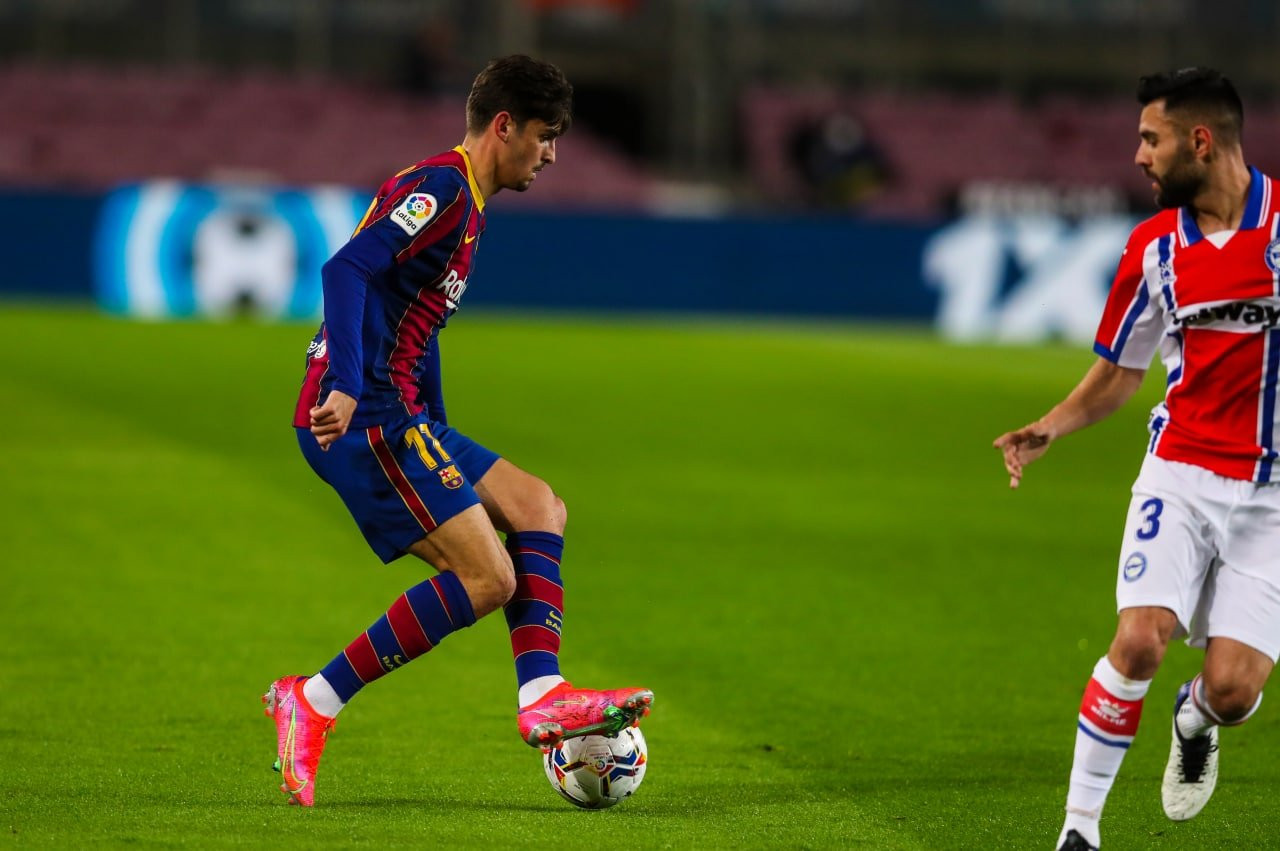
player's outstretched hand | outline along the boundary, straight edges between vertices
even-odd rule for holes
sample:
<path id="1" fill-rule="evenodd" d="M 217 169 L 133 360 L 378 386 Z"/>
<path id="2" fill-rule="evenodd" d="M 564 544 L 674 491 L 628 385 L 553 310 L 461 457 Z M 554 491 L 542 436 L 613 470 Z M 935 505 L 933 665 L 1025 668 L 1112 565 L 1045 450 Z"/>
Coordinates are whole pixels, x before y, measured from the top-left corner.
<path id="1" fill-rule="evenodd" d="M 1014 431 L 1003 434 L 993 442 L 993 447 L 1002 451 L 1005 467 L 1010 476 L 1010 488 L 1018 489 L 1023 473 L 1024 466 L 1041 457 L 1047 450 L 1054 437 L 1050 429 L 1038 421 Z"/>
<path id="2" fill-rule="evenodd" d="M 328 447 L 346 433 L 356 408 L 357 400 L 346 394 L 335 390 L 330 392 L 323 405 L 310 408 L 310 429 L 322 450 L 327 451 Z"/>

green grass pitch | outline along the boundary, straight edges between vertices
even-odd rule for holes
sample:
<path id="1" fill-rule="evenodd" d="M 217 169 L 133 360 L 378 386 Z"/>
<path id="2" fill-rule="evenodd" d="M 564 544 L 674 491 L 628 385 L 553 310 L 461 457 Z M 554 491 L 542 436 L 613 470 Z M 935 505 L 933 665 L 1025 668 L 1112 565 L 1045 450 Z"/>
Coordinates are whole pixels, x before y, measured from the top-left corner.
<path id="1" fill-rule="evenodd" d="M 275 740 L 257 698 L 275 676 L 315 671 L 425 571 L 409 561 L 380 566 L 336 499 L 305 467 L 289 424 L 310 326 L 136 323 L 7 303 L 1 308 L 0 519 L 0 833 L 20 847 L 283 844 L 298 847 L 1048 848 L 1059 828 L 1080 693 L 1113 628 L 1113 582 L 1122 520 L 1159 375 L 1115 418 L 1058 446 L 1011 493 L 990 440 L 1057 402 L 1093 359 L 1079 348 L 961 348 L 919 333 L 852 327 L 461 315 L 442 343 L 452 423 L 553 484 L 569 505 L 564 668 L 581 685 L 646 684 L 655 690 L 648 777 L 636 797 L 607 812 L 577 812 L 553 794 L 514 726 L 514 678 L 503 620 L 493 616 L 363 693 L 344 714 L 327 750 L 313 812 L 286 807 L 271 769 Z M 1275 842 L 1274 795 L 1280 784 L 1275 706 L 1224 739 L 1217 797 L 1196 821 L 1173 825 L 1161 815 L 1158 787 L 1168 745 L 1168 711 L 1177 683 L 1197 670 L 1198 652 L 1173 646 L 1102 822 L 1109 848 L 1244 848 Z"/>

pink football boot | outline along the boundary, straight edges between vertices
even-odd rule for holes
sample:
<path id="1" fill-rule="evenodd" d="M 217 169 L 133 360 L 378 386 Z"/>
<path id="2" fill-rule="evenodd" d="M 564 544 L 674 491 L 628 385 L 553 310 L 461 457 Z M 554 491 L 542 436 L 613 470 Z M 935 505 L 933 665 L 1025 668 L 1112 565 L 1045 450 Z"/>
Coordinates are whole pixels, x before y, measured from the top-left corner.
<path id="1" fill-rule="evenodd" d="M 266 705 L 265 714 L 275 720 L 278 738 L 278 757 L 273 767 L 283 775 L 281 790 L 289 795 L 289 803 L 310 808 L 314 804 L 315 778 L 328 733 L 335 725 L 335 719 L 320 715 L 308 704 L 302 693 L 302 686 L 307 677 L 287 676 L 272 683 L 262 700 Z"/>
<path id="2" fill-rule="evenodd" d="M 520 735 L 531 747 L 553 747 L 564 739 L 592 735 L 614 735 L 628 726 L 638 726 L 641 718 L 649 714 L 653 699 L 652 690 L 634 688 L 602 691 L 574 688 L 569 682 L 562 682 L 537 701 L 519 710 L 518 719 Z"/>

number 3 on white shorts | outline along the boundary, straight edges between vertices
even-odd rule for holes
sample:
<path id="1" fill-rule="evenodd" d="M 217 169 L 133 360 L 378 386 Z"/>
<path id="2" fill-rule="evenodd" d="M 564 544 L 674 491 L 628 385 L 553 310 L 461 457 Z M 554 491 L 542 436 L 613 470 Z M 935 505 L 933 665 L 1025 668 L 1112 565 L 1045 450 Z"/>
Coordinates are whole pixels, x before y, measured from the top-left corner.
<path id="1" fill-rule="evenodd" d="M 1163 510 L 1163 501 L 1158 498 L 1150 498 L 1141 504 L 1140 510 L 1146 512 L 1144 518 L 1145 524 L 1136 531 L 1136 537 L 1140 540 L 1152 540 L 1158 535 L 1160 528 L 1159 519 Z"/>

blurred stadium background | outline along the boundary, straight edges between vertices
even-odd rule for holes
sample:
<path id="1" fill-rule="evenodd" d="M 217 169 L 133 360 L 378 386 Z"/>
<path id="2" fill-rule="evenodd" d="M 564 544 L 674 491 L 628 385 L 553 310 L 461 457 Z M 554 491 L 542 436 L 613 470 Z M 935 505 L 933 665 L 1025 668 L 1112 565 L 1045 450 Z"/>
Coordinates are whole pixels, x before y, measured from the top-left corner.
<path id="1" fill-rule="evenodd" d="M 1264 170 L 1280 168 L 1280 109 L 1271 50 L 1280 30 L 1280 6 L 1259 0 L 1229 0 L 1210 7 L 1185 0 L 905 0 L 169 0 L 9 0 L 0 4 L 0 211 L 6 289 L 34 295 L 94 297 L 111 310 L 156 315 L 249 310 L 284 316 L 312 316 L 319 306 L 314 270 L 341 240 L 371 189 L 404 165 L 458 142 L 462 97 L 475 70 L 490 56 L 524 50 L 561 63 L 578 88 L 579 126 L 563 143 L 561 162 L 526 196 L 501 198 L 481 266 L 487 281 L 468 295 L 468 306 L 545 304 L 552 307 L 661 309 L 880 318 L 934 323 L 953 338 L 1087 339 L 1123 233 L 1151 198 L 1131 159 L 1137 117 L 1132 92 L 1140 73 L 1192 63 L 1220 65 L 1247 98 L 1246 150 Z M 558 273 L 520 290 L 506 273 L 524 261 Z M 648 283 L 661 265 L 661 293 Z"/>

